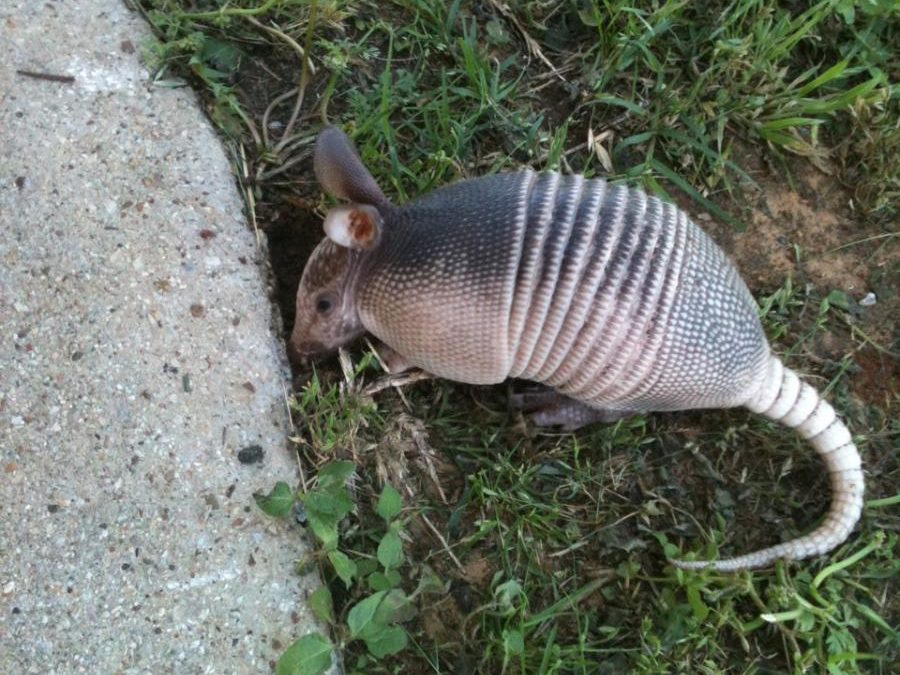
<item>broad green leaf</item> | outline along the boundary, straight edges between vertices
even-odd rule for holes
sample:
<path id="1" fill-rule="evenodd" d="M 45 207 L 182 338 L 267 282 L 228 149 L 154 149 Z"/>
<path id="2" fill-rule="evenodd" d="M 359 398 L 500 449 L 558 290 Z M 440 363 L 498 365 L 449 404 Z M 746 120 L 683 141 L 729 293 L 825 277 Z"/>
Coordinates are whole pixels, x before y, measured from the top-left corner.
<path id="1" fill-rule="evenodd" d="M 352 462 L 345 461 L 329 463 L 321 468 L 318 474 L 319 488 L 322 490 L 328 490 L 335 487 L 344 488 L 348 479 L 354 472 L 356 468 Z"/>
<path id="2" fill-rule="evenodd" d="M 373 622 L 382 625 L 409 620 L 416 614 L 416 610 L 403 590 L 398 588 L 394 588 L 386 592 L 382 600 L 376 609 Z"/>
<path id="3" fill-rule="evenodd" d="M 359 578 L 366 577 L 377 571 L 381 571 L 381 567 L 375 558 L 366 557 L 364 558 L 360 558 L 356 561 Z"/>
<path id="4" fill-rule="evenodd" d="M 351 511 L 353 507 L 353 503 L 345 492 L 332 493 L 319 490 L 315 490 L 302 496 L 303 503 L 308 513 L 314 512 L 326 516 L 333 517 L 335 523 L 339 521 Z"/>
<path id="5" fill-rule="evenodd" d="M 837 289 L 833 289 L 825 299 L 826 306 L 832 306 L 847 311 L 850 305 L 850 300 L 846 293 Z"/>
<path id="6" fill-rule="evenodd" d="M 241 53 L 233 44 L 212 38 L 206 37 L 198 56 L 204 61 L 211 64 L 218 69 L 224 70 L 226 75 L 234 72 L 239 65 Z"/>
<path id="7" fill-rule="evenodd" d="M 374 591 L 385 591 L 390 590 L 393 586 L 384 573 L 380 571 L 376 571 L 369 575 L 367 579 L 369 587 Z"/>
<path id="8" fill-rule="evenodd" d="M 329 517 L 322 517 L 318 512 L 307 512 L 307 519 L 308 525 L 314 535 L 321 543 L 324 550 L 328 551 L 332 551 L 337 548 L 338 538 L 337 524 L 333 518 Z"/>
<path id="9" fill-rule="evenodd" d="M 400 511 L 402 507 L 402 502 L 400 494 L 394 487 L 389 484 L 385 484 L 377 504 L 376 510 L 379 516 L 386 521 L 392 520 Z"/>
<path id="10" fill-rule="evenodd" d="M 855 0 L 840 0 L 836 5 L 835 10 L 843 19 L 848 26 L 853 23 L 855 16 Z"/>
<path id="11" fill-rule="evenodd" d="M 254 494 L 253 496 L 257 506 L 267 514 L 274 517 L 285 517 L 290 511 L 294 502 L 294 494 L 286 482 L 278 482 L 267 495 Z"/>
<path id="12" fill-rule="evenodd" d="M 688 585 L 686 589 L 687 598 L 693 612 L 695 618 L 700 622 L 704 621 L 709 613 L 709 608 L 705 603 L 698 588 L 693 585 Z"/>
<path id="13" fill-rule="evenodd" d="M 350 588 L 353 580 L 357 573 L 356 564 L 350 558 L 340 551 L 333 550 L 328 553 L 328 557 L 339 577 L 344 583 L 347 588 Z"/>
<path id="14" fill-rule="evenodd" d="M 503 630 L 504 649 L 509 653 L 520 655 L 524 653 L 524 636 L 522 632 L 518 630 L 508 630 Z"/>
<path id="15" fill-rule="evenodd" d="M 397 626 L 386 626 L 373 637 L 365 638 L 365 643 L 370 653 L 378 659 L 400 652 L 406 647 L 408 640 L 407 634 L 405 630 Z"/>
<path id="16" fill-rule="evenodd" d="M 363 637 L 367 631 L 372 631 L 372 621 L 379 605 L 383 600 L 388 591 L 380 591 L 364 599 L 355 605 L 348 613 L 347 622 L 352 638 Z"/>
<path id="17" fill-rule="evenodd" d="M 402 590 L 396 588 L 389 591 L 379 591 L 359 602 L 348 613 L 347 624 L 351 632 L 351 637 L 367 640 L 374 639 L 394 622 L 407 620 L 415 614 L 415 610 Z"/>
<path id="18" fill-rule="evenodd" d="M 394 529 L 390 529 L 385 535 L 379 544 L 377 551 L 377 556 L 378 560 L 385 569 L 389 570 L 400 566 L 404 562 L 403 546 L 399 535 Z"/>
<path id="19" fill-rule="evenodd" d="M 313 613 L 320 621 L 330 624 L 334 624 L 333 601 L 332 596 L 328 587 L 323 585 L 318 588 L 309 596 L 308 601 L 310 607 Z"/>
<path id="20" fill-rule="evenodd" d="M 495 589 L 494 594 L 495 600 L 504 614 L 509 614 L 515 611 L 524 595 L 523 589 L 520 583 L 515 579 L 511 579 L 501 584 Z"/>
<path id="21" fill-rule="evenodd" d="M 276 668 L 276 675 L 321 675 L 331 666 L 332 658 L 332 645 L 326 638 L 318 633 L 310 633 L 296 640 L 284 653 L 278 661 Z"/>

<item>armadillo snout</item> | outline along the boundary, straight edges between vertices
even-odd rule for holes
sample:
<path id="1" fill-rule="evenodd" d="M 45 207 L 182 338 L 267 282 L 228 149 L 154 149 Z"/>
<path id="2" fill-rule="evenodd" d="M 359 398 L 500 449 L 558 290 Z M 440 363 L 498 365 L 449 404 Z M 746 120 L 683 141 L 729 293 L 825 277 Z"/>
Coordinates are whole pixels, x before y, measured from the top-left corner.
<path id="1" fill-rule="evenodd" d="M 287 343 L 287 356 L 292 366 L 300 365 L 303 361 L 309 358 L 309 353 L 308 346 L 303 344 L 297 344 L 292 340 Z"/>
<path id="2" fill-rule="evenodd" d="M 319 341 L 306 339 L 295 339 L 292 337 L 287 346 L 288 357 L 292 363 L 297 363 L 319 357 L 322 357 L 334 352 L 337 348 L 333 348 Z"/>

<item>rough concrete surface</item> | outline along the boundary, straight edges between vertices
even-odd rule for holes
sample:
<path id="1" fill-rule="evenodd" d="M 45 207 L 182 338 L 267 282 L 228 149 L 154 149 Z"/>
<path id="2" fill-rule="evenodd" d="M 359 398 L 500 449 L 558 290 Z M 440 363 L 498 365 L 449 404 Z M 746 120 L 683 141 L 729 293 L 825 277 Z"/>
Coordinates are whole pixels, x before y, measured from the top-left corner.
<path id="1" fill-rule="evenodd" d="M 0 5 L 0 509 L 0 673 L 267 673 L 285 646 L 314 628 L 303 600 L 318 580 L 293 574 L 306 545 L 298 527 L 268 519 L 254 507 L 251 492 L 269 489 L 276 480 L 294 481 L 297 469 L 289 450 L 284 393 L 287 374 L 266 291 L 264 258 L 246 222 L 223 149 L 189 90 L 153 87 L 139 59 L 140 47 L 150 36 L 140 17 L 116 1 L 41 2 L 6 0 Z M 237 451 L 257 444 L 265 453 L 261 463 L 240 464 Z M 35 79 L 16 70 L 72 76 L 72 82 Z"/>

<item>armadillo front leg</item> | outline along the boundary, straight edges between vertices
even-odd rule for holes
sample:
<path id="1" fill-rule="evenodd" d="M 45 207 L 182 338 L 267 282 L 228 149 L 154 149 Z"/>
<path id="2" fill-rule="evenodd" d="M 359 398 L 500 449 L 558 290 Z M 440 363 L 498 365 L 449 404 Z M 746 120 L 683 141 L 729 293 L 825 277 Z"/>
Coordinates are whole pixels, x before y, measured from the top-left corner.
<path id="1" fill-rule="evenodd" d="M 375 345 L 375 349 L 379 359 L 390 375 L 397 375 L 415 368 L 416 367 L 398 352 L 383 342 L 377 341 Z"/>

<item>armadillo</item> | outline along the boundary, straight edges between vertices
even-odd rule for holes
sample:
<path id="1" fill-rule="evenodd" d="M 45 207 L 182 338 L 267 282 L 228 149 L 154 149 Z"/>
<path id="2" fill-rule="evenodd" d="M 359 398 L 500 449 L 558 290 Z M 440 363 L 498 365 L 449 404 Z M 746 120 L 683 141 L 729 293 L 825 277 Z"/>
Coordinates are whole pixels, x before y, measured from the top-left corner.
<path id="1" fill-rule="evenodd" d="M 821 456 L 830 477 L 832 501 L 824 521 L 809 534 L 745 555 L 713 561 L 671 561 L 681 567 L 730 571 L 768 566 L 780 559 L 795 560 L 827 552 L 846 540 L 862 512 L 864 481 L 860 457 L 850 433 L 829 403 L 772 352 L 762 329 L 754 299 L 723 251 L 679 208 L 638 189 L 595 178 L 525 170 L 459 181 L 397 207 L 387 199 L 343 132 L 331 126 L 319 133 L 313 165 L 319 182 L 333 197 L 350 202 L 330 209 L 323 223 L 327 236 L 312 253 L 301 278 L 290 345 L 293 354 L 306 357 L 333 351 L 368 332 L 390 348 L 402 363 L 450 380 L 485 385 L 517 377 L 549 386 L 561 399 L 543 420 L 571 425 L 647 412 L 742 406 L 794 430 Z"/>

